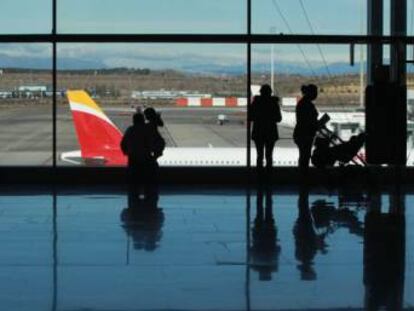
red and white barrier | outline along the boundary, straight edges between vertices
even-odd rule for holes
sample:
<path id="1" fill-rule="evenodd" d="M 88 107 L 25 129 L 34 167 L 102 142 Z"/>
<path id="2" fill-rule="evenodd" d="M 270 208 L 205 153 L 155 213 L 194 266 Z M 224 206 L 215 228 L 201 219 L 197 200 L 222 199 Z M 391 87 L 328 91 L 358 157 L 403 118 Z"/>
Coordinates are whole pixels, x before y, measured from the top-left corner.
<path id="1" fill-rule="evenodd" d="M 181 107 L 227 107 L 225 108 L 232 107 L 243 107 L 247 106 L 247 99 L 242 97 L 220 97 L 212 98 L 190 97 L 184 98 L 176 98 L 176 106 Z"/>

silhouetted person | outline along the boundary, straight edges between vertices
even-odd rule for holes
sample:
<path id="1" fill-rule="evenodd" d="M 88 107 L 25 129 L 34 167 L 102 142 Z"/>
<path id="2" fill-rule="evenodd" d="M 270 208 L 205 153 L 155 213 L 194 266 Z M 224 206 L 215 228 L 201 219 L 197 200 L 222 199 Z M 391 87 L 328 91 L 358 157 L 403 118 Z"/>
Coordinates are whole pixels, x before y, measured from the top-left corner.
<path id="1" fill-rule="evenodd" d="M 349 141 L 340 144 L 332 147 L 332 151 L 334 155 L 336 160 L 342 163 L 347 163 L 351 161 L 357 154 L 364 144 L 365 140 L 365 134 L 361 133 L 361 134 L 352 136 Z"/>
<path id="2" fill-rule="evenodd" d="M 302 97 L 297 104 L 296 109 L 296 124 L 293 135 L 294 141 L 299 149 L 299 169 L 302 174 L 306 174 L 308 170 L 313 142 L 318 128 L 318 113 L 313 102 L 317 97 L 318 93 L 317 85 L 311 84 L 301 86 Z"/>
<path id="3" fill-rule="evenodd" d="M 159 132 L 157 127 L 163 127 L 164 123 L 159 113 L 156 112 L 154 108 L 150 107 L 144 110 L 144 115 L 147 121 L 146 125 L 150 136 L 152 140 L 151 144 L 152 144 L 151 150 L 152 156 L 156 159 L 162 156 L 166 144 L 165 141 Z"/>
<path id="4" fill-rule="evenodd" d="M 315 148 L 312 154 L 311 159 L 313 165 L 318 168 L 324 168 L 329 167 L 334 165 L 336 161 L 329 145 L 330 144 L 329 139 L 320 137 L 317 137 L 314 144 Z"/>
<path id="5" fill-rule="evenodd" d="M 268 175 L 270 174 L 273 163 L 273 150 L 276 142 L 279 138 L 277 123 L 281 122 L 282 118 L 279 103 L 279 98 L 275 96 L 272 96 L 272 88 L 266 84 L 261 87 L 259 96 L 255 96 L 249 112 L 249 118 L 252 123 L 253 121 L 252 139 L 255 143 L 257 152 L 257 162 L 256 164 L 259 177 L 260 179 L 263 169 L 263 161 L 265 156 L 266 162 L 266 170 Z"/>
<path id="6" fill-rule="evenodd" d="M 309 207 L 308 192 L 308 188 L 303 186 L 300 189 L 298 201 L 298 217 L 293 230 L 295 241 L 295 257 L 300 262 L 297 267 L 301 274 L 301 280 L 316 280 L 316 273 L 313 267 L 313 260 L 317 253 L 320 244 L 318 236 L 316 234 Z"/>
<path id="7" fill-rule="evenodd" d="M 272 193 L 270 189 L 266 189 L 266 205 L 264 210 L 263 203 L 264 191 L 262 187 L 259 187 L 257 195 L 257 206 L 256 215 L 252 232 L 253 244 L 251 248 L 251 257 L 253 269 L 259 273 L 259 279 L 263 281 L 272 280 L 272 273 L 278 271 L 279 258 L 280 252 L 280 247 L 277 243 L 277 230 L 273 216 L 272 205 Z"/>
<path id="8" fill-rule="evenodd" d="M 138 197 L 141 191 L 146 192 L 146 188 L 151 177 L 150 175 L 153 164 L 151 153 L 151 139 L 146 128 L 143 113 L 135 113 L 133 116 L 133 125 L 126 130 L 121 142 L 121 148 L 123 152 L 128 158 L 128 182 L 130 187 L 129 192 L 135 193 Z"/>
<path id="9" fill-rule="evenodd" d="M 154 251 L 159 245 L 162 235 L 162 228 L 164 221 L 164 214 L 161 208 L 158 207 L 158 192 L 153 197 L 141 200 L 133 194 L 129 194 L 131 199 L 128 200 L 128 208 L 125 208 L 121 213 L 122 226 L 126 232 L 133 240 L 134 249 L 140 250 L 141 249 L 148 251 Z"/>
<path id="10" fill-rule="evenodd" d="M 327 138 L 317 137 L 315 140 L 315 148 L 312 154 L 311 160 L 313 165 L 318 168 L 324 168 L 334 166 L 336 162 L 341 162 L 339 163 L 345 164 L 353 160 L 357 155 L 359 151 L 362 147 L 365 141 L 365 135 L 361 133 L 361 134 L 352 136 L 349 141 L 330 147 L 329 145 L 329 141 Z"/>
<path id="11" fill-rule="evenodd" d="M 154 108 L 150 107 L 144 110 L 144 115 L 147 121 L 145 126 L 149 137 L 150 143 L 150 156 L 151 162 L 149 168 L 150 178 L 147 182 L 153 187 L 150 189 L 154 189 L 158 186 L 159 180 L 159 167 L 157 159 L 162 156 L 164 150 L 166 145 L 164 138 L 161 135 L 158 130 L 158 127 L 164 126 L 164 123 L 159 113 L 156 112 Z M 151 193 L 148 194 L 151 195 Z"/>

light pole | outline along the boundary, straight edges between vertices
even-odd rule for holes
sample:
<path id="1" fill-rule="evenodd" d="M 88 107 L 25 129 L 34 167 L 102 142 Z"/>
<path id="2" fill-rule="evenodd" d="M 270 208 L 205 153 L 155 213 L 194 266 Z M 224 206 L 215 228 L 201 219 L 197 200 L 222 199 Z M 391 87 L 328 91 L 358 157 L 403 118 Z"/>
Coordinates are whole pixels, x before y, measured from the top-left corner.
<path id="1" fill-rule="evenodd" d="M 271 43 L 270 56 L 270 63 L 271 67 L 270 80 L 271 80 L 270 85 L 273 91 L 274 92 L 275 92 L 274 85 L 274 45 L 275 44 Z M 270 33 L 273 34 L 276 32 L 276 26 L 275 28 L 274 26 L 270 28 Z"/>
<path id="2" fill-rule="evenodd" d="M 360 91 L 359 93 L 360 97 L 359 101 L 360 105 L 360 108 L 364 108 L 364 47 L 361 43 L 360 48 Z M 364 29 L 364 13 L 363 15 L 364 9 L 364 0 L 361 0 L 360 3 L 361 3 L 360 10 L 360 27 L 361 35 L 363 35 Z"/>

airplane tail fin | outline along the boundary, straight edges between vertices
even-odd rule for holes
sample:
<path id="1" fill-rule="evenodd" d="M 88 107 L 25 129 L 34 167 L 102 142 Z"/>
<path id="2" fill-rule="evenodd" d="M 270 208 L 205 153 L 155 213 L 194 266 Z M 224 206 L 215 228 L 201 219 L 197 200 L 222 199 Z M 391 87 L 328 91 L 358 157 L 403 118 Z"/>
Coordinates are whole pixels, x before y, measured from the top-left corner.
<path id="1" fill-rule="evenodd" d="M 68 90 L 67 95 L 78 140 L 80 145 L 82 158 L 86 160 L 97 160 L 101 159 L 105 164 L 110 164 L 114 165 L 121 164 L 125 164 L 126 160 L 120 149 L 120 144 L 122 137 L 122 133 L 117 127 L 105 114 L 102 110 L 88 94 L 83 90 Z"/>

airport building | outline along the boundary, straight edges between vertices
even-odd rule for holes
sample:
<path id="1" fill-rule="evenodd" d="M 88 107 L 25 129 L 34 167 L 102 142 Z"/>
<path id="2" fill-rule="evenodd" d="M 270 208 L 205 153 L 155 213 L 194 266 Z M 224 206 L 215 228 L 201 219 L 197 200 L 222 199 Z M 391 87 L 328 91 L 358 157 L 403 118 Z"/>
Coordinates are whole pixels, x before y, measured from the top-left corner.
<path id="1" fill-rule="evenodd" d="M 231 0 L 181 1 L 23 0 L 2 2 L 0 16 L 0 310 L 14 311 L 75 310 L 118 311 L 169 310 L 203 311 L 252 310 L 414 310 L 414 69 L 414 0 Z"/>

